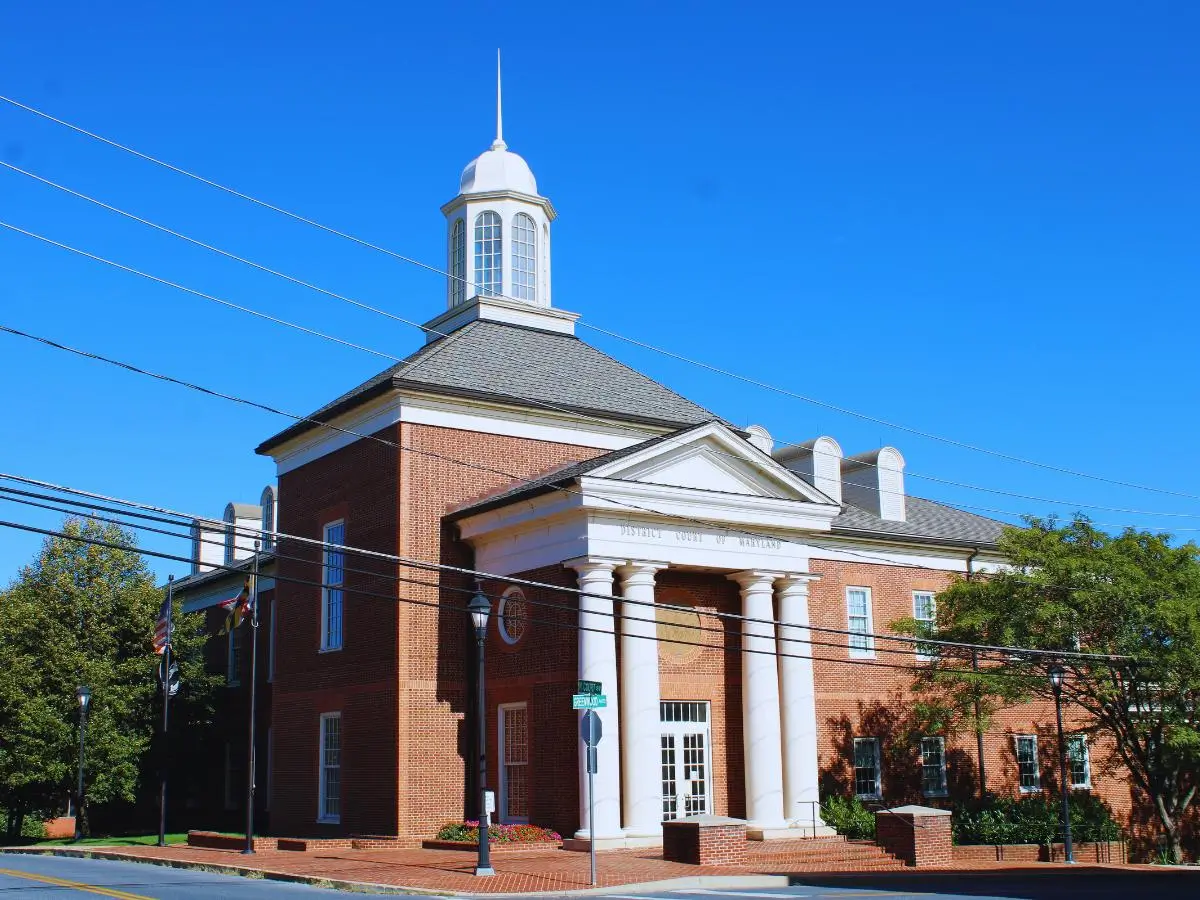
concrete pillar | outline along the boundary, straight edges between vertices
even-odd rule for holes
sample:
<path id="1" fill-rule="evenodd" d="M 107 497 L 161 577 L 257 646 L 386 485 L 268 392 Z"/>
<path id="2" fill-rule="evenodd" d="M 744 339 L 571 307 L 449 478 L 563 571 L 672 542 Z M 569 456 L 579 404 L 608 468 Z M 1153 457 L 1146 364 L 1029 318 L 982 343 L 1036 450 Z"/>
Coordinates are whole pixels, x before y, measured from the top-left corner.
<path id="1" fill-rule="evenodd" d="M 747 819 L 751 834 L 788 827 L 784 817 L 779 679 L 773 606 L 773 583 L 782 573 L 751 570 L 728 575 L 741 586 L 742 616 L 763 621 L 742 623 L 742 675 L 743 725 Z"/>
<path id="2" fill-rule="evenodd" d="M 659 562 L 632 561 L 618 569 L 623 600 L 622 608 L 620 695 L 623 710 L 622 759 L 624 775 L 624 833 L 630 837 L 662 837 L 662 807 L 660 689 L 656 610 L 654 606 L 654 574 L 667 565 Z"/>
<path id="3" fill-rule="evenodd" d="M 819 810 L 817 728 L 813 669 L 811 644 L 798 642 L 809 640 L 809 583 L 820 576 L 798 574 L 781 577 L 775 585 L 778 602 L 778 643 L 780 654 L 778 664 L 780 691 L 783 763 L 784 815 L 790 824 L 805 827 L 823 826 Z"/>
<path id="4" fill-rule="evenodd" d="M 597 841 L 622 838 L 621 817 L 620 726 L 613 595 L 613 571 L 622 560 L 586 557 L 563 563 L 578 573 L 580 591 L 601 596 L 579 596 L 578 678 L 601 682 L 608 699 L 607 708 L 595 710 L 602 722 L 603 736 L 597 747 L 597 773 L 594 778 L 596 820 L 595 833 Z M 588 837 L 589 818 L 585 745 L 577 738 L 579 747 L 578 766 L 579 774 L 580 828 L 575 837 L 582 840 Z"/>

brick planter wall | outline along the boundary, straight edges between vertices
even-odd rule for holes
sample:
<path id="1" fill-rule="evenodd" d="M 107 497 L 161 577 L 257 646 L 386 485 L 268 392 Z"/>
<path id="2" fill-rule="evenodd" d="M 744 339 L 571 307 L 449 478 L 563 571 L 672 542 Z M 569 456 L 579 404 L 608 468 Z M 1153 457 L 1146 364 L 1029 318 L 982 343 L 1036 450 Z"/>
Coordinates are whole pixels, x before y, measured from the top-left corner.
<path id="1" fill-rule="evenodd" d="M 699 816 L 686 819 L 663 823 L 663 859 L 697 865 L 720 866 L 743 866 L 748 864 L 748 849 L 745 821 L 713 816 Z"/>
<path id="2" fill-rule="evenodd" d="M 916 806 L 906 806 L 876 813 L 876 843 L 908 865 L 915 867 L 942 867 L 951 865 L 954 860 L 954 848 L 952 843 L 951 818 L 949 811 Z"/>
<path id="3" fill-rule="evenodd" d="M 188 846 L 227 850 L 242 850 L 245 846 L 245 837 L 241 835 L 232 835 L 203 831 L 189 831 L 187 840 Z M 278 850 L 278 839 L 271 837 L 254 837 L 252 847 L 256 850 Z"/>
<path id="4" fill-rule="evenodd" d="M 994 861 L 1015 862 L 1058 862 L 1064 859 L 1063 844 L 1055 844 L 1048 850 L 1046 845 L 1032 844 L 986 845 L 966 845 L 953 847 L 953 860 L 957 863 L 990 862 Z M 1128 845 L 1118 841 L 1108 842 L 1080 842 L 1073 845 L 1075 860 L 1081 863 L 1116 863 L 1123 864 L 1128 862 Z"/>

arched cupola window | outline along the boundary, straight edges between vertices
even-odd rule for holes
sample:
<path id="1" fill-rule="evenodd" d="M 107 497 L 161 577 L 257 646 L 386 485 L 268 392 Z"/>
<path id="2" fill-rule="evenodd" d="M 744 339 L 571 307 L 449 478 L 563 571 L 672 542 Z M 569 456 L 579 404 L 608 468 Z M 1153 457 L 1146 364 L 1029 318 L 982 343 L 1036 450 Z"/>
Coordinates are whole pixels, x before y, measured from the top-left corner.
<path id="1" fill-rule="evenodd" d="M 263 551 L 270 552 L 274 550 L 274 536 L 268 532 L 275 532 L 276 511 L 275 490 L 274 486 L 267 486 L 263 491 L 260 502 L 262 513 L 262 539 L 261 546 Z"/>
<path id="2" fill-rule="evenodd" d="M 456 218 L 452 226 L 449 247 L 449 269 L 450 275 L 449 294 L 450 306 L 455 306 L 463 304 L 466 294 L 465 222 L 460 218 Z"/>
<path id="3" fill-rule="evenodd" d="M 224 542 L 224 561 L 225 565 L 232 565 L 235 560 L 235 523 L 236 519 L 235 512 L 233 505 L 229 504 L 226 508 L 224 516 L 225 527 Z"/>
<path id="4" fill-rule="evenodd" d="M 502 228 L 500 216 L 495 211 L 485 210 L 475 218 L 474 233 L 475 279 L 479 294 L 487 296 L 497 296 L 503 294 L 503 279 Z"/>
<path id="5" fill-rule="evenodd" d="M 537 259 L 536 246 L 537 232 L 533 219 L 525 213 L 519 213 L 514 217 L 512 225 L 512 289 L 514 298 L 535 302 L 537 298 Z"/>

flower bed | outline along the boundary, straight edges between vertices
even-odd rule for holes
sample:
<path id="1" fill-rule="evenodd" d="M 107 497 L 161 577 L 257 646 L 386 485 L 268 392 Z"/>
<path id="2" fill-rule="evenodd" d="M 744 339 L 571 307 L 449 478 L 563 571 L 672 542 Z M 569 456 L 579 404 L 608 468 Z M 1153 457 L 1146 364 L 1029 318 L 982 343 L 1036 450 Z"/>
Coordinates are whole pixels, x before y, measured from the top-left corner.
<path id="1" fill-rule="evenodd" d="M 552 830 L 533 825 L 511 825 L 491 824 L 488 829 L 489 840 L 494 850 L 512 850 L 556 848 L 561 846 L 561 836 Z M 424 841 L 422 846 L 428 849 L 474 849 L 478 846 L 479 834 L 479 822 L 471 820 L 460 823 L 448 823 L 440 829 L 435 839 Z"/>

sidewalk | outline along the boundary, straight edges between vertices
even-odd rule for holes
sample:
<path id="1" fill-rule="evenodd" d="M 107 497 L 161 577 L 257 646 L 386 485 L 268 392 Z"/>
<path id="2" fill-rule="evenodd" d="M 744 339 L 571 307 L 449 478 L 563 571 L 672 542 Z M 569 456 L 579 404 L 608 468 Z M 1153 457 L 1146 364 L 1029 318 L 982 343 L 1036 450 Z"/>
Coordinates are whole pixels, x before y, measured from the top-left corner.
<path id="1" fill-rule="evenodd" d="M 245 856 L 238 852 L 174 845 L 167 847 L 78 848 L 53 848 L 53 852 L 190 867 L 219 869 L 238 874 L 351 888 L 367 885 L 419 893 L 485 893 L 578 892 L 590 889 L 588 854 L 556 850 L 492 855 L 495 877 L 474 877 L 475 854 L 462 851 L 426 850 L 333 850 L 301 852 L 271 850 Z M 777 845 L 768 852 L 754 853 L 746 867 L 704 867 L 664 861 L 657 850 L 613 851 L 598 854 L 598 881 L 601 888 L 674 889 L 690 887 L 784 887 L 788 882 L 787 874 L 799 871 L 796 855 Z M 990 863 L 957 868 L 979 870 L 1060 868 L 1057 864 Z M 827 867 L 819 871 L 853 873 L 853 868 Z M 925 874 L 931 870 L 906 870 Z"/>

